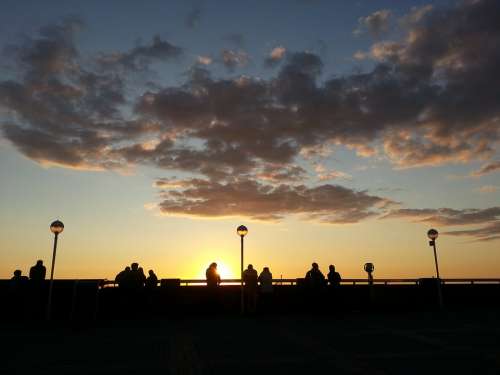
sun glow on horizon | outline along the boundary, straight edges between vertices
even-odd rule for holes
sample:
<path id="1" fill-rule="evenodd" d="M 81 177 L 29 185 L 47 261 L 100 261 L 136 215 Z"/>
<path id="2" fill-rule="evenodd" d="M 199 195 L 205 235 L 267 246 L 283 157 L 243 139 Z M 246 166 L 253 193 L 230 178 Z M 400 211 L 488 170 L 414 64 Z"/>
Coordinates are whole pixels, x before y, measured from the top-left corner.
<path id="1" fill-rule="evenodd" d="M 230 266 L 229 266 L 225 263 L 219 260 L 215 260 L 215 263 L 217 263 L 217 271 L 220 276 L 222 280 L 227 279 L 231 279 L 236 278 L 235 274 L 231 268 Z M 206 268 L 208 267 L 208 263 L 207 266 L 200 271 L 198 278 L 203 279 L 205 279 L 206 275 L 205 276 Z"/>

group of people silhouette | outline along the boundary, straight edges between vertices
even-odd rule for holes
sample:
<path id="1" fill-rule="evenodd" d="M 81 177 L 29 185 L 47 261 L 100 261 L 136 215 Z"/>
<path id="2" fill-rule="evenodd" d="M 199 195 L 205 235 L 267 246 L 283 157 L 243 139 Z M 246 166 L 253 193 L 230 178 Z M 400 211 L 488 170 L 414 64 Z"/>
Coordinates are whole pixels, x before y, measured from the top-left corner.
<path id="1" fill-rule="evenodd" d="M 159 280 L 153 270 L 148 270 L 148 277 L 146 277 L 143 269 L 135 262 L 126 267 L 116 275 L 115 282 L 120 288 L 127 289 L 153 288 L 157 286 Z M 259 285 L 261 293 L 269 293 L 273 291 L 273 277 L 269 267 L 264 267 L 259 275 L 251 263 L 243 273 L 243 280 L 245 287 L 249 290 L 257 290 Z M 329 265 L 329 272 L 326 278 L 319 268 L 318 264 L 314 262 L 311 268 L 305 275 L 305 281 L 308 286 L 315 287 L 320 287 L 328 284 L 335 287 L 341 283 L 341 276 L 336 270 L 334 265 Z M 46 274 L 46 268 L 43 264 L 43 260 L 37 260 L 36 264 L 30 268 L 29 277 L 22 275 L 22 271 L 18 269 L 14 271 L 11 281 L 21 283 L 29 280 L 34 281 L 41 281 L 45 280 Z M 208 287 L 218 287 L 221 282 L 221 278 L 217 270 L 217 263 L 213 262 L 209 266 L 206 271 L 206 283 Z"/>
<path id="2" fill-rule="evenodd" d="M 45 280 L 46 274 L 46 268 L 43 264 L 43 260 L 37 260 L 36 264 L 30 268 L 29 277 L 22 275 L 22 270 L 16 269 L 13 274 L 13 277 L 11 278 L 11 282 L 13 286 L 17 286 L 25 283 L 29 281 L 36 282 L 41 282 Z"/>
<path id="3" fill-rule="evenodd" d="M 115 278 L 115 283 L 118 284 L 119 288 L 129 290 L 138 290 L 144 287 L 150 289 L 155 288 L 158 283 L 158 278 L 152 269 L 148 271 L 148 277 L 145 276 L 143 268 L 139 267 L 139 263 L 133 262 L 130 267 L 128 266 L 122 271 L 117 274 Z"/>

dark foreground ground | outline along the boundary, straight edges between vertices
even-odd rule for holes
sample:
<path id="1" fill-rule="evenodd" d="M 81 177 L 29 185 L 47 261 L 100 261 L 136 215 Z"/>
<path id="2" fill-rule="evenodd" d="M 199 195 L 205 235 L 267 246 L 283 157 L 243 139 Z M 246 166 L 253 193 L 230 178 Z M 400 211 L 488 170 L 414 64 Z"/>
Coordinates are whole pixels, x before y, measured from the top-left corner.
<path id="1" fill-rule="evenodd" d="M 320 374 L 500 374 L 500 319 L 497 311 L 484 311 L 432 312 L 393 315 L 385 313 L 351 313 L 340 316 L 230 317 L 195 317 L 166 320 L 103 321 L 81 324 L 59 322 L 51 324 L 30 322 L 11 324 L 1 323 L 0 374 L 121 374 L 309 374 L 314 372 Z"/>

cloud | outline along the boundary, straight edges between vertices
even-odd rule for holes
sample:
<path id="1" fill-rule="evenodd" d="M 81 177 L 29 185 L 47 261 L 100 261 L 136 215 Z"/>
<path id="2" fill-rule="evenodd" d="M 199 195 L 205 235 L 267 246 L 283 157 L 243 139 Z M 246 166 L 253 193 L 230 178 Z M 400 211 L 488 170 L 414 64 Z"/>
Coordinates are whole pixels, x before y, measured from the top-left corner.
<path id="1" fill-rule="evenodd" d="M 471 175 L 473 177 L 479 177 L 490 174 L 500 171 L 500 161 L 493 161 L 485 164 L 478 170 L 472 172 Z"/>
<path id="2" fill-rule="evenodd" d="M 500 207 L 491 207 L 493 208 L 481 209 L 462 209 L 460 210 L 448 208 L 430 209 L 399 209 L 391 211 L 382 217 L 383 219 L 396 218 L 402 218 L 409 219 L 420 222 L 425 222 L 436 225 L 449 226 L 463 225 L 482 224 L 491 222 L 500 219 Z"/>
<path id="3" fill-rule="evenodd" d="M 326 181 L 336 179 L 344 179 L 348 180 L 352 179 L 352 176 L 344 172 L 335 170 L 328 170 L 321 164 L 317 164 L 314 168 L 317 174 L 318 179 L 321 181 Z"/>
<path id="4" fill-rule="evenodd" d="M 268 57 L 266 57 L 265 62 L 264 62 L 266 66 L 271 67 L 275 66 L 276 65 L 281 61 L 282 61 L 285 56 L 286 52 L 286 48 L 282 46 L 275 46 L 269 53 Z"/>
<path id="5" fill-rule="evenodd" d="M 443 232 L 447 235 L 473 237 L 476 241 L 481 242 L 487 242 L 496 240 L 500 240 L 500 219 L 480 228 L 466 230 L 462 230 Z"/>
<path id="6" fill-rule="evenodd" d="M 433 5 L 428 4 L 430 5 L 426 5 L 419 7 L 412 7 L 409 13 L 400 18 L 400 24 L 403 26 L 408 27 L 412 27 L 420 22 L 426 14 L 430 12 L 434 9 Z"/>
<path id="7" fill-rule="evenodd" d="M 359 18 L 358 23 L 358 27 L 354 31 L 354 35 L 360 35 L 366 31 L 370 33 L 373 37 L 377 38 L 384 34 L 388 32 L 390 27 L 390 21 L 392 14 L 390 10 L 385 9 L 376 11 L 368 16 Z"/>
<path id="8" fill-rule="evenodd" d="M 153 61 L 168 61 L 180 57 L 183 52 L 182 48 L 176 46 L 161 38 L 159 35 L 156 35 L 150 44 L 138 46 L 129 51 L 122 53 L 118 52 L 110 54 L 102 54 L 99 58 L 98 62 L 103 68 L 114 69 L 118 66 L 128 69 L 138 71 L 146 69 Z"/>
<path id="9" fill-rule="evenodd" d="M 500 79 L 500 2 L 483 0 L 461 3 L 455 7 L 432 9 L 417 17 L 401 39 L 376 43 L 370 50 L 375 59 L 369 71 L 324 78 L 322 58 L 310 52 L 287 52 L 275 73 L 265 79 L 246 76 L 229 78 L 212 76 L 205 66 L 197 64 L 186 72 L 179 84 L 147 86 L 136 83 L 143 69 L 154 69 L 153 62 L 176 60 L 183 49 L 156 36 L 151 43 L 134 47 L 127 51 L 83 56 L 76 43 L 75 34 L 84 26 L 81 21 L 70 18 L 48 27 L 10 47 L 10 58 L 16 69 L 0 81 L 0 105 L 2 112 L 2 134 L 24 155 L 40 163 L 76 168 L 99 169 L 115 169 L 146 165 L 170 171 L 182 171 L 225 186 L 235 179 L 251 187 L 262 176 L 274 190 L 281 179 L 285 181 L 303 182 L 309 177 L 299 169 L 300 162 L 314 154 L 318 157 L 329 147 L 344 147 L 355 150 L 360 157 L 383 157 L 399 169 L 492 159 L 497 152 L 500 136 L 500 86 L 496 84 Z M 245 52 L 226 50 L 226 65 L 231 69 L 247 64 L 249 59 Z M 476 173 L 485 174 L 498 169 L 493 160 Z M 254 194 L 266 200 L 266 195 Z"/>
<path id="10" fill-rule="evenodd" d="M 248 64 L 249 60 L 249 56 L 246 52 L 241 50 L 237 50 L 223 49 L 221 52 L 221 61 L 225 67 L 229 69 L 229 70 L 233 70 L 238 67 L 244 67 Z"/>
<path id="11" fill-rule="evenodd" d="M 213 59 L 211 57 L 207 56 L 198 56 L 197 59 L 197 63 L 203 65 L 210 65 L 213 61 Z"/>
<path id="12" fill-rule="evenodd" d="M 391 210 L 380 219 L 388 219 L 401 218 L 419 222 L 427 223 L 438 226 L 473 226 L 482 225 L 481 227 L 472 229 L 445 231 L 444 234 L 456 236 L 465 236 L 472 237 L 479 241 L 488 241 L 500 239 L 500 207 L 493 207 L 484 209 L 452 209 L 448 208 L 430 209 L 401 209 Z"/>
<path id="13" fill-rule="evenodd" d="M 498 189 L 498 187 L 493 185 L 484 185 L 477 189 L 478 192 L 483 193 L 493 193 L 497 191 Z"/>
<path id="14" fill-rule="evenodd" d="M 178 189 L 163 190 L 161 194 L 162 200 L 159 206 L 162 213 L 166 215 L 182 215 L 202 217 L 215 217 L 242 216 L 257 220 L 274 221 L 279 220 L 288 215 L 297 215 L 303 219 L 335 224 L 354 223 L 378 215 L 380 208 L 391 202 L 384 198 L 370 195 L 362 191 L 356 191 L 336 185 L 323 185 L 311 188 L 302 185 L 294 186 L 281 184 L 276 186 L 263 184 L 252 180 L 244 179 L 238 179 L 228 183 L 222 183 L 206 180 L 195 179 L 179 180 L 161 179 L 156 182 L 157 188 L 174 187 Z"/>

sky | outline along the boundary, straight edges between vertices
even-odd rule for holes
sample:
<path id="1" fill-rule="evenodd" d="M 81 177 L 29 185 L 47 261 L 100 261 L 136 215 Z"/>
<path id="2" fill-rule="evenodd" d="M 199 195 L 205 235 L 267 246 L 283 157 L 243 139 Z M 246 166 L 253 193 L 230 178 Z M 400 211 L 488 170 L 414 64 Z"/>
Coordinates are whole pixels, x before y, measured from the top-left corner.
<path id="1" fill-rule="evenodd" d="M 496 1 L 349 1 L 304 0 L 243 2 L 235 1 L 84 1 L 2 1 L 0 5 L 0 278 L 8 278 L 16 268 L 26 273 L 38 258 L 50 265 L 53 238 L 48 227 L 53 220 L 62 220 L 66 228 L 59 238 L 56 278 L 111 278 L 133 261 L 165 278 L 202 278 L 206 267 L 214 260 L 221 265 L 223 277 L 238 277 L 240 251 L 236 227 L 244 223 L 250 231 L 245 238 L 245 263 L 251 263 L 259 270 L 268 265 L 275 278 L 301 278 L 315 261 L 324 272 L 333 263 L 344 278 L 364 278 L 363 263 L 375 263 L 375 278 L 414 278 L 435 276 L 433 255 L 425 232 L 434 227 L 440 232 L 437 245 L 442 278 L 500 277 L 500 3 Z"/>

